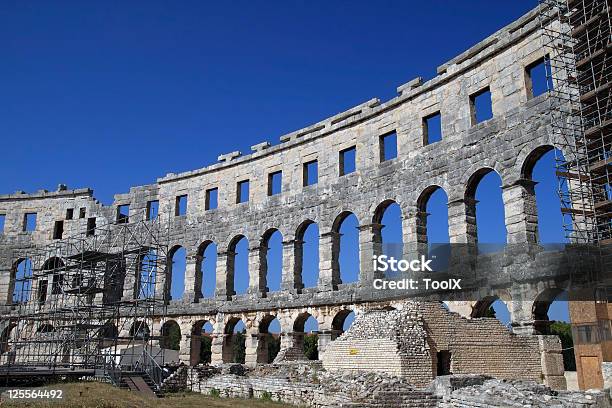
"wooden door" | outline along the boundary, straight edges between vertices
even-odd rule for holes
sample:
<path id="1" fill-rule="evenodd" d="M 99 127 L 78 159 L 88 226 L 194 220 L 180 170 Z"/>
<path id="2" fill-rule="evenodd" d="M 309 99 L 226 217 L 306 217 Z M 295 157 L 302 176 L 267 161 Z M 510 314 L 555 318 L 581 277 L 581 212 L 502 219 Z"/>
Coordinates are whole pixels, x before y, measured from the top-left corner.
<path id="1" fill-rule="evenodd" d="M 603 389 L 603 379 L 601 370 L 601 366 L 600 362 L 599 357 L 595 356 L 580 356 L 581 363 L 582 373 L 581 373 L 583 384 L 584 389 Z"/>

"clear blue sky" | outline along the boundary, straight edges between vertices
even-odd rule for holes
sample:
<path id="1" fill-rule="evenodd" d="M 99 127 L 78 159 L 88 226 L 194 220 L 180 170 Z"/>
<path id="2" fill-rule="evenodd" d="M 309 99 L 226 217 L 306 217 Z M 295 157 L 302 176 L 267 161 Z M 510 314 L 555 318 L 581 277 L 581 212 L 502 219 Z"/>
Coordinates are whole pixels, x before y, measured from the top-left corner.
<path id="1" fill-rule="evenodd" d="M 280 136 L 377 96 L 386 101 L 395 95 L 395 87 L 417 76 L 432 78 L 437 67 L 536 6 L 536 1 L 512 2 L 473 1 L 467 2 L 371 2 L 358 1 L 314 2 L 158 2 L 85 2 L 5 1 L 0 3 L 0 45 L 3 57 L 0 66 L 0 132 L 2 139 L 0 193 L 45 188 L 53 191 L 59 182 L 74 187 L 92 187 L 99 200 L 110 205 L 113 194 L 128 191 L 130 186 L 152 183 L 163 174 L 199 168 L 215 162 L 218 154 L 236 150 L 248 152 L 251 145 L 267 140 L 277 144 Z M 503 219 L 499 224 L 499 203 L 493 193 L 500 184 L 492 178 L 480 192 L 492 200 L 490 205 L 480 204 L 479 212 L 498 219 L 480 234 L 489 242 L 503 241 Z M 560 241 L 558 201 L 538 202 L 546 211 L 541 223 L 550 226 L 549 242 Z M 443 242 L 445 223 L 432 220 L 431 232 Z M 554 192 L 554 177 L 539 186 Z M 443 209 L 444 201 L 435 201 Z"/>

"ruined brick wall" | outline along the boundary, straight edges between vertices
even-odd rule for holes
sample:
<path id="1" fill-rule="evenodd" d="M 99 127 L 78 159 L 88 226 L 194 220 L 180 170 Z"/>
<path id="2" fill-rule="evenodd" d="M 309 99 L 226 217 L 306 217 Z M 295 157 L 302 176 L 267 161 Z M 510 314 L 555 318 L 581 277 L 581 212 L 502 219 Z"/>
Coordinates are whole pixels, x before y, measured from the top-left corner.
<path id="1" fill-rule="evenodd" d="M 424 327 L 423 317 L 417 304 L 406 303 L 402 310 L 385 311 L 381 310 L 368 312 L 358 317 L 347 331 L 329 345 L 321 359 L 325 369 L 333 371 L 356 371 L 381 372 L 409 378 L 413 384 L 421 386 L 428 383 L 433 379 L 431 350 L 427 342 L 427 334 Z"/>

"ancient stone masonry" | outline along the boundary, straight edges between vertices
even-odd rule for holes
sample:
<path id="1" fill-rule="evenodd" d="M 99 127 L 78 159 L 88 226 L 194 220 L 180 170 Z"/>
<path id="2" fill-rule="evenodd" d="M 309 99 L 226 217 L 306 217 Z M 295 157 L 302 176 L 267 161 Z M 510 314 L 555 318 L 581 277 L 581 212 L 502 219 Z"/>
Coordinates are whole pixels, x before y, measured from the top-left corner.
<path id="1" fill-rule="evenodd" d="M 392 202 L 400 206 L 404 256 L 411 258 L 427 249 L 425 206 L 432 192 L 441 187 L 447 194 L 450 244 L 477 244 L 475 187 L 485 174 L 494 171 L 501 175 L 508 247 L 502 254 L 477 254 L 468 264 L 460 251 L 451 255 L 464 274 L 481 277 L 485 271 L 497 281 L 448 303 L 449 308 L 463 317 L 427 307 L 405 310 L 403 333 L 379 327 L 379 353 L 388 353 L 390 369 L 403 376 L 408 370 L 401 360 L 410 356 L 420 369 L 417 384 L 437 376 L 433 352 L 451 351 L 453 370 L 515 378 L 520 376 L 501 367 L 518 358 L 524 363 L 525 377 L 560 388 L 557 346 L 542 338 L 535 306 L 553 300 L 548 295 L 562 290 L 568 279 L 564 252 L 544 249 L 538 242 L 538 225 L 532 169 L 539 158 L 559 144 L 549 130 L 549 95 L 534 96 L 526 85 L 527 66 L 558 50 L 543 47 L 536 8 L 458 56 L 440 66 L 435 77 L 425 82 L 418 78 L 398 87 L 398 95 L 387 102 L 373 99 L 310 126 L 280 137 L 281 144 L 253 143 L 252 152 L 220 154 L 218 163 L 196 170 L 160 177 L 152 184 L 133 187 L 128 193 L 116 194 L 112 205 L 103 205 L 94 198 L 92 190 L 59 188 L 56 192 L 17 193 L 0 196 L 0 214 L 5 216 L 4 230 L 0 235 L 0 345 L 11 339 L 12 321 L 19 318 L 13 298 L 17 268 L 29 251 L 47 246 L 65 237 L 88 233 L 115 223 L 150 222 L 158 205 L 157 220 L 167 229 L 169 257 L 181 246 L 187 252 L 183 297 L 171 299 L 172 261 L 164 262 L 167 267 L 157 272 L 156 293 L 167 303 L 166 314 L 157 316 L 149 334 L 161 337 L 163 324 L 175 321 L 181 329 L 180 360 L 187 365 L 198 364 L 203 323 L 212 324 L 212 365 L 231 362 L 232 332 L 240 319 L 246 326 L 246 363 L 250 368 L 266 362 L 262 348 L 271 318 L 280 320 L 281 356 L 300 357 L 307 317 L 318 320 L 318 351 L 330 369 L 342 362 L 325 350 L 329 348 L 350 355 L 355 365 L 382 371 L 366 358 L 375 351 L 357 335 L 360 325 L 339 340 L 345 318 L 352 310 L 358 317 L 373 309 L 404 307 L 406 292 L 374 290 L 371 282 L 382 275 L 372 269 L 372 257 L 380 252 L 382 214 Z M 359 221 L 359 279 L 355 282 L 343 282 L 338 259 L 340 223 L 352 213 Z M 319 273 L 316 287 L 305 287 L 302 274 L 304 230 L 315 222 L 319 229 Z M 266 279 L 266 242 L 274 230 L 282 234 L 283 265 L 281 290 L 270 292 Z M 243 237 L 248 240 L 249 287 L 246 293 L 237 294 L 234 279 L 236 244 Z M 498 297 L 509 306 L 514 334 L 491 320 L 474 319 Z M 215 292 L 213 297 L 202 296 L 204 251 L 213 243 L 217 247 Z M 472 97 L 484 90 L 490 90 L 493 118 L 476 124 Z M 442 141 L 428 144 L 424 135 L 424 119 L 439 112 L 441 116 Z M 397 134 L 397 158 L 381 159 L 381 136 Z M 340 152 L 355 147 L 356 170 L 346 175 L 340 171 Z M 134 301 L 136 282 L 122 282 L 116 290 L 124 302 Z M 304 183 L 305 164 L 317 161 L 317 183 Z M 269 195 L 269 178 L 281 171 L 281 193 Z M 496 346 L 499 353 L 493 368 L 477 364 L 481 355 L 490 356 Z M 249 180 L 249 197 L 239 197 L 238 183 Z M 217 207 L 210 206 L 209 191 L 218 191 Z M 374 317 L 364 317 L 359 325 L 377 324 Z M 36 214 L 35 227 L 28 227 L 28 214 Z M 351 355 L 352 342 L 357 342 L 358 354 Z M 51 299 L 54 286 L 49 284 L 47 299 Z M 177 209 L 186 199 L 186 213 Z"/>

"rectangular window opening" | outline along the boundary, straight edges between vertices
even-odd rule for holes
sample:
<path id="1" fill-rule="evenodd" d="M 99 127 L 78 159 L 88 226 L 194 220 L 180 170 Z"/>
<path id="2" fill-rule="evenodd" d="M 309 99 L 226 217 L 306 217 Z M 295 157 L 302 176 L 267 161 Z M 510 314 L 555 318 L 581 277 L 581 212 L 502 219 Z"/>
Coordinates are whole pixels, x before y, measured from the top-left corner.
<path id="1" fill-rule="evenodd" d="M 339 175 L 342 176 L 354 172 L 356 169 L 356 147 L 354 146 L 343 150 L 339 152 Z"/>
<path id="2" fill-rule="evenodd" d="M 4 233 L 5 225 L 5 220 L 6 218 L 5 214 L 0 214 L 0 234 Z"/>
<path id="3" fill-rule="evenodd" d="M 68 220 L 72 220 L 74 216 L 74 209 L 72 208 L 70 208 L 66 210 L 66 214 L 65 219 Z"/>
<path id="4" fill-rule="evenodd" d="M 475 125 L 482 122 L 493 118 L 491 93 L 489 87 L 486 87 L 470 96 L 470 105 L 471 109 L 472 125 Z"/>
<path id="5" fill-rule="evenodd" d="M 48 282 L 47 280 L 41 280 L 38 287 L 37 299 L 39 303 L 43 303 L 45 302 L 47 298 Z"/>
<path id="6" fill-rule="evenodd" d="M 303 186 L 313 185 L 318 183 L 318 160 L 314 160 L 309 162 L 304 163 L 303 168 Z"/>
<path id="7" fill-rule="evenodd" d="M 423 146 L 428 145 L 442 140 L 441 117 L 440 111 L 423 118 Z"/>
<path id="8" fill-rule="evenodd" d="M 282 171 L 278 171 L 276 172 L 270 173 L 268 176 L 268 196 L 279 194 L 282 192 Z"/>
<path id="9" fill-rule="evenodd" d="M 117 223 L 128 223 L 129 221 L 129 208 L 130 206 L 126 204 L 127 205 L 119 205 L 117 208 Z"/>
<path id="10" fill-rule="evenodd" d="M 61 294 L 64 278 L 63 274 L 54 274 L 52 280 L 52 294 Z"/>
<path id="11" fill-rule="evenodd" d="M 218 206 L 218 188 L 213 188 L 206 190 L 205 205 L 205 210 L 209 210 L 216 209 Z"/>
<path id="12" fill-rule="evenodd" d="M 86 208 L 83 207 L 79 209 L 79 218 L 83 219 L 84 218 L 86 217 Z"/>
<path id="13" fill-rule="evenodd" d="M 397 158 L 397 133 L 394 131 L 381 136 L 380 137 L 380 144 L 379 142 L 380 150 L 380 161 L 382 162 Z"/>
<path id="14" fill-rule="evenodd" d="M 95 235 L 96 223 L 96 218 L 94 217 L 90 217 L 92 218 L 88 218 L 87 223 L 86 235 L 88 236 L 92 236 Z"/>
<path id="15" fill-rule="evenodd" d="M 53 234 L 53 239 L 62 239 L 64 230 L 64 222 L 62 221 L 55 221 L 54 229 Z"/>
<path id="16" fill-rule="evenodd" d="M 551 73 L 551 67 L 549 57 L 545 56 L 529 65 L 526 68 L 526 85 L 528 97 L 531 98 L 544 94 L 553 89 Z"/>
<path id="17" fill-rule="evenodd" d="M 36 227 L 37 219 L 37 213 L 26 213 L 24 216 L 24 220 L 23 231 L 30 232 L 35 231 Z"/>
<path id="18" fill-rule="evenodd" d="M 186 195 L 181 195 L 176 197 L 175 206 L 175 216 L 185 216 L 187 212 L 187 204 L 188 196 Z"/>
<path id="19" fill-rule="evenodd" d="M 149 221 L 154 220 L 158 217 L 159 207 L 159 201 L 157 200 L 147 201 L 146 214 L 146 219 Z"/>
<path id="20" fill-rule="evenodd" d="M 245 180 L 237 183 L 237 203 L 241 203 L 246 202 L 249 200 L 249 180 Z"/>

